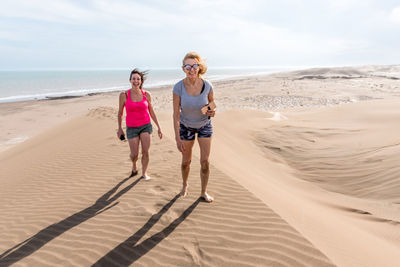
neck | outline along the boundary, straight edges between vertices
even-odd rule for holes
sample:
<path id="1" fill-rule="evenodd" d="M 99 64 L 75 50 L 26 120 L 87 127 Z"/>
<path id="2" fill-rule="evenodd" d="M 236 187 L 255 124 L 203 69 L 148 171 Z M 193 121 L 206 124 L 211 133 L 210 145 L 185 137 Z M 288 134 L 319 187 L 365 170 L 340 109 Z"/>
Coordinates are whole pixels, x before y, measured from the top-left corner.
<path id="1" fill-rule="evenodd" d="M 188 82 L 194 85 L 199 78 L 198 77 L 190 78 L 188 77 L 186 78 Z"/>

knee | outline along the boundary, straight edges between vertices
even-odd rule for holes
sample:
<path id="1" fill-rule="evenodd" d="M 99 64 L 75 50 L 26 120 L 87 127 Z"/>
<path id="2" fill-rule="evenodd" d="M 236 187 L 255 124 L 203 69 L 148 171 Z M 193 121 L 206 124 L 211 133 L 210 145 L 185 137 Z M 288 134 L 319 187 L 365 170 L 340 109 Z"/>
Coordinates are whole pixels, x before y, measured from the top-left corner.
<path id="1" fill-rule="evenodd" d="M 201 171 L 205 173 L 209 171 L 209 160 L 202 160 L 200 161 L 201 165 Z"/>
<path id="2" fill-rule="evenodd" d="M 131 152 L 130 157 L 132 161 L 136 161 L 138 158 L 138 154 L 134 154 L 132 153 Z"/>
<path id="3" fill-rule="evenodd" d="M 145 158 L 149 158 L 149 152 L 147 151 L 142 151 L 142 157 Z"/>
<path id="4" fill-rule="evenodd" d="M 189 168 L 191 163 L 190 159 L 189 161 L 183 162 L 182 161 L 181 168 L 183 170 L 185 170 Z"/>

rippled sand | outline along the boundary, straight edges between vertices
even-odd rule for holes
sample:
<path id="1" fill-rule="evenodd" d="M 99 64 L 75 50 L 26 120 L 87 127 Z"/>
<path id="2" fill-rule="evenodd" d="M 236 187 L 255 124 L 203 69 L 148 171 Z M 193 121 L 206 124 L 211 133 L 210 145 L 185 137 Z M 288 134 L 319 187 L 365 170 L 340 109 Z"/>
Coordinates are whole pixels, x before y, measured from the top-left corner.
<path id="1" fill-rule="evenodd" d="M 354 68 L 315 69 L 214 82 L 218 112 L 213 121 L 214 129 L 209 190 L 216 200 L 212 205 L 198 199 L 200 189 L 198 148 L 194 152 L 188 197 L 180 198 L 177 194 L 180 189 L 180 156 L 174 145 L 171 109 L 171 87 L 150 89 L 165 136 L 161 142 L 155 135 L 152 140 L 150 168 L 151 182 L 129 177 L 130 166 L 128 145 L 115 137 L 118 94 L 114 93 L 77 98 L 4 104 L 0 105 L 0 139 L 1 143 L 0 166 L 0 266 L 7 266 L 14 263 L 18 266 L 319 266 L 397 266 L 400 261 L 400 178 L 399 99 L 400 93 L 399 66 L 366 66 Z"/>

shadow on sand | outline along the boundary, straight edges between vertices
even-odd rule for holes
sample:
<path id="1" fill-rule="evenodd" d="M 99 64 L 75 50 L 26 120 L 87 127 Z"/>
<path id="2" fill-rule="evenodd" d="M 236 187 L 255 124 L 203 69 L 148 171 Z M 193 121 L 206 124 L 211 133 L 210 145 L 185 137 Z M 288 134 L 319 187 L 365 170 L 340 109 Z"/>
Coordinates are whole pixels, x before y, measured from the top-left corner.
<path id="1" fill-rule="evenodd" d="M 129 266 L 140 258 L 156 246 L 176 229 L 192 212 L 202 200 L 199 198 L 195 201 L 176 219 L 161 231 L 155 234 L 138 244 L 136 244 L 162 217 L 180 196 L 179 193 L 165 205 L 158 213 L 153 215 L 146 223 L 143 227 L 141 227 L 138 231 L 92 265 L 97 267 L 102 266 Z"/>
<path id="2" fill-rule="evenodd" d="M 140 177 L 113 196 L 112 195 L 126 182 L 132 178 L 126 178 L 102 196 L 91 206 L 79 212 L 78 212 L 59 222 L 51 225 L 40 231 L 33 236 L 9 249 L 0 255 L 0 266 L 8 266 L 28 256 L 36 251 L 55 238 L 74 227 L 103 212 L 117 205 L 120 202 L 114 202 L 120 197 L 136 185 L 141 179 Z"/>

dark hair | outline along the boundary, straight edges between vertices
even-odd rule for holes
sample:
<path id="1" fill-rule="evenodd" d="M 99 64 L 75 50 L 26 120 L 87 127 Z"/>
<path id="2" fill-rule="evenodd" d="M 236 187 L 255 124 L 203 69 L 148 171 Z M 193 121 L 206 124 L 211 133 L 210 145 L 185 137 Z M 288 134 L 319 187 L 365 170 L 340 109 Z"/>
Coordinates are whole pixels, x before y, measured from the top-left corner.
<path id="1" fill-rule="evenodd" d="M 141 82 L 140 87 L 142 90 L 142 86 L 144 82 L 146 79 L 146 78 L 148 71 L 141 71 L 137 68 L 136 68 L 131 71 L 129 80 L 131 80 L 133 74 L 138 74 L 141 78 Z"/>

